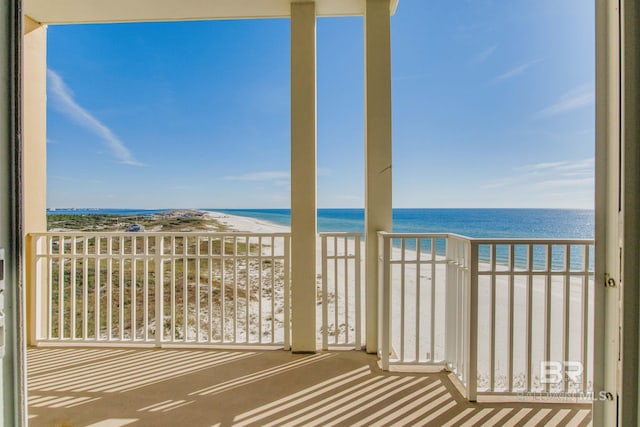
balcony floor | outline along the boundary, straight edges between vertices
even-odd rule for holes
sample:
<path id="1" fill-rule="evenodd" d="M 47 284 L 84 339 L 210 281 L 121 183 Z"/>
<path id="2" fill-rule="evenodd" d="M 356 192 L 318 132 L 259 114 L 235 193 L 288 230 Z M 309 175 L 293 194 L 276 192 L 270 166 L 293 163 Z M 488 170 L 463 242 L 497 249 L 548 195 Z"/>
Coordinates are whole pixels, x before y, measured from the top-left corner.
<path id="1" fill-rule="evenodd" d="M 126 426 L 333 425 L 418 425 L 451 426 L 497 425 L 512 426 L 590 426 L 590 404 L 535 403 L 524 401 L 469 404 L 460 394 L 446 373 L 409 374 L 384 372 L 378 369 L 375 356 L 356 351 L 324 352 L 311 355 L 296 355 L 283 351 L 233 351 L 198 349 L 66 348 L 32 348 L 28 350 L 29 417 L 31 426 Z"/>

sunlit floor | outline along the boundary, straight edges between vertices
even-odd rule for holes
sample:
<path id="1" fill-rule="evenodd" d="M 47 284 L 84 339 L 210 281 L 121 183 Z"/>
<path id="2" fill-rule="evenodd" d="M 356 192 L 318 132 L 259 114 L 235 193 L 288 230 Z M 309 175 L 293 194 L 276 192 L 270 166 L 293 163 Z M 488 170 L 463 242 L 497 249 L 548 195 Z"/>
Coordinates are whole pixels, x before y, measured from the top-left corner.
<path id="1" fill-rule="evenodd" d="M 375 356 L 355 351 L 328 352 L 311 355 L 294 355 L 284 351 L 245 351 L 103 348 L 33 348 L 28 350 L 29 412 L 31 426 L 223 426 L 341 425 L 348 426 L 395 425 L 472 426 L 478 425 L 531 426 L 590 426 L 590 406 L 583 404 L 543 404 L 530 402 L 469 404 L 460 394 L 446 373 L 412 374 L 382 372 L 378 369 Z"/>

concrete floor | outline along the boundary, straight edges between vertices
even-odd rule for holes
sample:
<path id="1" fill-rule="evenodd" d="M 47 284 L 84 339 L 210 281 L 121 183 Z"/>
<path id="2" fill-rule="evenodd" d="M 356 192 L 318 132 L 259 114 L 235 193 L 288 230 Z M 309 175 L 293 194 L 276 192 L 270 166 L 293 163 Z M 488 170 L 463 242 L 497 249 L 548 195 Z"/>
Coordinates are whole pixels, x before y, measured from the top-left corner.
<path id="1" fill-rule="evenodd" d="M 333 425 L 356 426 L 383 425 L 472 426 L 585 426 L 590 425 L 590 404 L 545 404 L 522 400 L 511 403 L 468 403 L 459 393 L 446 373 L 411 374 L 382 372 L 378 369 L 375 356 L 355 351 L 327 352 L 310 355 L 294 355 L 284 351 L 247 351 L 106 348 L 30 348 L 28 352 L 28 379 L 30 426 L 232 426 Z"/>

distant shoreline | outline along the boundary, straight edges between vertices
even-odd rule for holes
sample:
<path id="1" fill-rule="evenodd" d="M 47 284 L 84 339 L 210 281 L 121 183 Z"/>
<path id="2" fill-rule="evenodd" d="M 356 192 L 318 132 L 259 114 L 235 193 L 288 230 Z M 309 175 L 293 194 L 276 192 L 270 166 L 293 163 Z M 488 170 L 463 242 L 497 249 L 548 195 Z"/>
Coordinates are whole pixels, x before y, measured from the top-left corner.
<path id="1" fill-rule="evenodd" d="M 590 239 L 594 237 L 595 218 L 593 210 L 567 209 L 506 209 L 502 208 L 462 209 L 428 208 L 427 209 L 393 209 L 393 231 L 400 233 L 454 233 L 476 238 L 585 238 Z M 173 212 L 193 212 L 210 222 L 209 226 L 214 226 L 216 221 L 230 230 L 249 231 L 261 229 L 267 232 L 273 229 L 289 231 L 290 225 L 290 209 L 184 209 L 172 210 L 100 209 L 74 209 L 70 210 L 50 209 L 47 213 L 49 218 L 64 215 L 71 221 L 77 217 L 96 218 L 101 215 L 107 220 L 121 218 L 129 218 L 133 220 L 166 216 Z M 364 209 L 318 209 L 317 224 L 319 232 L 364 232 Z M 192 220 L 190 229 L 194 231 L 201 230 L 211 231 L 211 227 L 198 227 L 197 220 Z M 179 224 L 174 224 L 175 231 L 188 231 L 189 227 L 179 228 Z M 235 220 L 224 221 L 225 217 Z"/>

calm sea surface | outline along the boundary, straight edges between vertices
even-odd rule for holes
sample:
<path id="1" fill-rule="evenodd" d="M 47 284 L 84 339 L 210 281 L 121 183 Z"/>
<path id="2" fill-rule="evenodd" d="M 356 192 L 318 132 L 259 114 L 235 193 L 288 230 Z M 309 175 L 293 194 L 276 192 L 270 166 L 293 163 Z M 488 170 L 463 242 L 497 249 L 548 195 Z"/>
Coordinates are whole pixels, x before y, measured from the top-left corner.
<path id="1" fill-rule="evenodd" d="M 393 209 L 393 231 L 409 233 L 430 232 L 449 232 L 477 238 L 594 238 L 594 210 L 544 209 Z M 320 232 L 339 231 L 364 232 L 364 209 L 318 209 L 318 227 Z M 290 210 L 286 209 L 204 209 L 207 210 L 249 217 L 282 225 L 290 226 Z M 143 215 L 166 211 L 164 210 L 116 209 L 58 209 L 47 212 L 50 214 L 76 214 L 80 215 L 93 214 L 133 215 Z"/>
<path id="2" fill-rule="evenodd" d="M 393 231 L 409 233 L 426 232 L 451 232 L 471 237 L 486 238 L 594 238 L 594 212 L 589 210 L 544 209 L 393 209 Z M 319 209 L 318 214 L 318 227 L 320 232 L 337 231 L 364 231 L 364 209 Z M 283 225 L 290 225 L 290 210 L 219 210 L 215 211 L 264 220 Z"/>
<path id="3" fill-rule="evenodd" d="M 544 209 L 393 209 L 393 231 L 401 233 L 435 233 L 448 232 L 476 238 L 545 238 L 594 239 L 594 210 Z M 364 209 L 318 209 L 318 227 L 320 232 L 364 232 Z M 286 226 L 290 226 L 290 209 L 204 209 L 208 210 L 253 218 Z M 101 214 L 124 215 L 146 215 L 166 211 L 165 210 L 115 209 L 51 209 L 48 214 L 73 214 L 80 215 Z M 546 257 L 543 246 L 534 247 L 534 265 L 544 266 Z M 514 257 L 517 266 L 526 263 L 526 247 L 516 247 Z M 496 256 L 498 263 L 506 263 L 508 259 L 507 246 L 498 246 Z M 552 253 L 554 268 L 563 264 L 564 249 L 560 248 Z M 571 263 L 579 265 L 583 262 L 581 250 L 571 251 Z M 480 246 L 480 258 L 484 261 L 489 261 L 489 248 Z M 436 241 L 436 252 L 442 256 L 445 251 L 445 241 Z M 420 242 L 422 251 L 431 251 L 430 240 Z M 414 240 L 407 240 L 406 249 L 413 250 L 418 242 Z M 593 248 L 589 252 L 589 264 L 593 266 Z M 395 247 L 400 243 L 394 241 Z"/>

